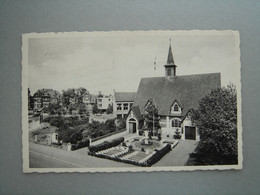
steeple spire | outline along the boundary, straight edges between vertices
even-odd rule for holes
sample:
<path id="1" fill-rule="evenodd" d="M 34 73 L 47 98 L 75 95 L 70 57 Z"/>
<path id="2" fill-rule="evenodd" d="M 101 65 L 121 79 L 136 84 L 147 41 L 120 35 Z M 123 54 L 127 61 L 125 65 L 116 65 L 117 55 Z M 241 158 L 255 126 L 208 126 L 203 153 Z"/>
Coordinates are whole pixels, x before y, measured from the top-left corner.
<path id="1" fill-rule="evenodd" d="M 169 49 L 167 61 L 167 65 L 174 65 L 174 61 L 172 51 L 171 45 L 170 43 Z"/>
<path id="2" fill-rule="evenodd" d="M 171 44 L 171 38 L 170 40 L 169 49 L 168 54 L 167 63 L 168 64 L 164 65 L 165 69 L 165 78 L 169 80 L 172 80 L 175 75 L 176 77 L 176 67 L 177 67 L 174 62 L 172 51 Z"/>

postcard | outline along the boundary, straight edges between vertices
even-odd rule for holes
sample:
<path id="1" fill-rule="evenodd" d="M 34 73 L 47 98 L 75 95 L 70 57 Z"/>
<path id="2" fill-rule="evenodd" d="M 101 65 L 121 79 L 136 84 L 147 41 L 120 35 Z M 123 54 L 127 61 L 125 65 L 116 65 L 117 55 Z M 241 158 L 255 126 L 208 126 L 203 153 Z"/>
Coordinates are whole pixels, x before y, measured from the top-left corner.
<path id="1" fill-rule="evenodd" d="M 22 113 L 23 169 L 25 173 L 36 172 L 40 173 L 49 172 L 130 172 L 213 170 L 242 169 L 242 127 L 240 61 L 240 40 L 238 31 L 192 30 L 188 31 L 129 31 L 85 32 L 37 33 L 22 34 Z"/>

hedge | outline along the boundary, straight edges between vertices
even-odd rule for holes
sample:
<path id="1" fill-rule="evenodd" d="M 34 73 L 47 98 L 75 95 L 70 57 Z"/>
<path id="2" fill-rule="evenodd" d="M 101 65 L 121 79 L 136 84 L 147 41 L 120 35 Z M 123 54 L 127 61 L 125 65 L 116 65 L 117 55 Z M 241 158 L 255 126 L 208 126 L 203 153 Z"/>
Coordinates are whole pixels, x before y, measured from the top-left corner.
<path id="1" fill-rule="evenodd" d="M 78 141 L 77 144 L 72 144 L 71 146 L 71 150 L 75 150 L 85 147 L 89 146 L 90 141 L 87 139 L 86 140 Z"/>
<path id="2" fill-rule="evenodd" d="M 156 153 L 147 160 L 147 165 L 150 166 L 157 162 L 166 154 L 170 151 L 171 151 L 171 146 L 172 145 L 168 144 L 160 150 L 157 150 Z"/>
<path id="3" fill-rule="evenodd" d="M 119 137 L 121 138 L 118 138 L 109 142 L 107 141 L 104 142 L 100 144 L 94 146 L 90 146 L 88 147 L 89 149 L 89 153 L 90 155 L 94 155 L 96 152 L 110 148 L 116 146 L 120 144 L 124 141 L 124 137 Z"/>

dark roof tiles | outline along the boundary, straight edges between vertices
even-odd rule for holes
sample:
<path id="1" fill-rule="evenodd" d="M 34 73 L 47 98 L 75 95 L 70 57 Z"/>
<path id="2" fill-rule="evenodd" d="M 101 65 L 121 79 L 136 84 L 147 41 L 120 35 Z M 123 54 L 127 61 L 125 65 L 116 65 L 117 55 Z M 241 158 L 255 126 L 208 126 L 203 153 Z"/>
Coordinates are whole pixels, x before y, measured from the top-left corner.
<path id="1" fill-rule="evenodd" d="M 141 114 L 144 114 L 144 108 L 148 100 L 152 98 L 154 102 L 158 109 L 158 115 L 170 115 L 170 109 L 175 100 L 180 101 L 183 108 L 183 116 L 191 108 L 197 108 L 199 100 L 207 94 L 212 90 L 221 87 L 220 78 L 220 73 L 211 73 L 209 74 L 204 74 L 181 76 L 175 76 L 172 81 L 165 79 L 165 77 L 142 78 L 135 98 L 134 106 L 139 106 Z"/>
<path id="2" fill-rule="evenodd" d="M 142 115 L 140 111 L 140 107 L 138 106 L 134 106 L 133 105 L 132 110 L 137 120 L 140 121 L 143 119 Z"/>

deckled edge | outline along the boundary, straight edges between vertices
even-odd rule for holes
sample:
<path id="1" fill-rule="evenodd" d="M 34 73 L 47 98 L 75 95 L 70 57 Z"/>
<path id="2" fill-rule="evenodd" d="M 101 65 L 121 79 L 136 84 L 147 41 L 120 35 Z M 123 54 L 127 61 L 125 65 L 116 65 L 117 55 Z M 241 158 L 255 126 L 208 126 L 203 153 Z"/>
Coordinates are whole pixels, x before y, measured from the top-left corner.
<path id="1" fill-rule="evenodd" d="M 125 172 L 149 172 L 190 171 L 213 170 L 241 170 L 243 167 L 242 135 L 242 111 L 241 76 L 241 63 L 240 42 L 239 31 L 227 30 L 178 30 L 174 31 L 170 30 L 157 30 L 145 31 L 142 30 L 138 31 L 106 31 L 68 32 L 57 32 L 35 33 L 37 32 L 22 34 L 22 59 L 21 63 L 22 67 L 22 80 L 21 84 L 22 90 L 21 95 L 22 93 L 22 147 L 23 169 L 24 173 L 71 173 L 102 173 Z M 239 75 L 239 81 L 236 85 L 237 91 L 237 105 L 238 145 L 238 165 L 219 165 L 197 166 L 182 166 L 160 167 L 138 167 L 102 168 L 29 168 L 29 150 L 28 127 L 28 115 L 27 111 L 28 105 L 27 97 L 28 83 L 28 42 L 29 38 L 63 37 L 79 37 L 80 35 L 85 36 L 89 35 L 96 36 L 102 36 L 109 33 L 111 36 L 111 33 L 116 36 L 121 33 L 132 35 L 134 33 L 139 34 L 148 33 L 146 32 L 154 33 L 153 36 L 156 34 L 160 35 L 163 33 L 174 33 L 175 36 L 181 33 L 191 33 L 190 35 L 195 35 L 196 33 L 200 35 L 219 35 L 225 32 L 232 32 L 235 38 L 235 44 L 237 59 L 237 65 L 239 65 Z M 189 36 L 189 34 L 185 35 Z"/>
<path id="2" fill-rule="evenodd" d="M 22 54 L 22 62 L 21 60 L 22 67 L 22 71 L 21 76 L 22 80 L 21 85 L 22 90 L 21 94 L 22 100 L 22 145 L 22 158 L 23 163 L 22 168 L 23 166 L 23 172 L 27 172 L 30 170 L 29 165 L 29 149 L 28 130 L 28 104 L 27 96 L 28 84 L 28 43 L 29 35 L 22 35 L 22 48 L 21 46 Z"/>

